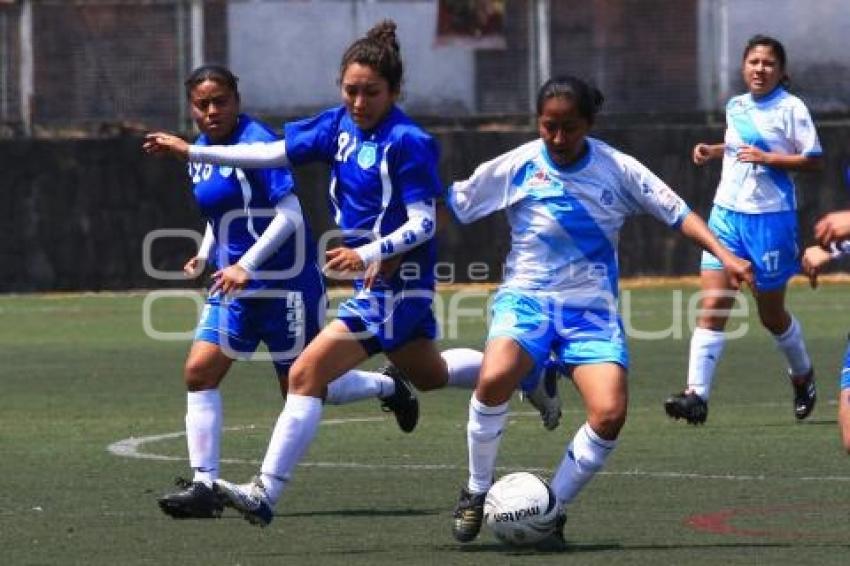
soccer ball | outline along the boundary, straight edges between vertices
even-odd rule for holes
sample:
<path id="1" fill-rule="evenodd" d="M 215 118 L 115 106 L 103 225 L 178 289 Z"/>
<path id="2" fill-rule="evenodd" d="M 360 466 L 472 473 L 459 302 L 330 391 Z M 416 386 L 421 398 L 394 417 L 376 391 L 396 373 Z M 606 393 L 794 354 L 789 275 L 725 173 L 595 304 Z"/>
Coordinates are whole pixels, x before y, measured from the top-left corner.
<path id="1" fill-rule="evenodd" d="M 534 474 L 526 472 L 519 472 L 506 475 L 493 484 L 487 494 L 484 505 L 484 520 L 499 540 L 510 545 L 517 546 L 532 545 L 542 540 L 554 531 L 559 511 L 555 495 L 545 480 Z"/>

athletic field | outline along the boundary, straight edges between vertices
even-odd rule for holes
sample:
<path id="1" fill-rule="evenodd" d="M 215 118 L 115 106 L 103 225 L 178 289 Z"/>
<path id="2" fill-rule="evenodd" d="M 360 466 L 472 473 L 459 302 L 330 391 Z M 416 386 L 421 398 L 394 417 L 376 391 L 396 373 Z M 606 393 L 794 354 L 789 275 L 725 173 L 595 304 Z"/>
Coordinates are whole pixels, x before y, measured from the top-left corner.
<path id="1" fill-rule="evenodd" d="M 466 474 L 465 425 L 469 392 L 445 390 L 421 396 L 422 416 L 416 432 L 405 436 L 374 402 L 326 408 L 323 426 L 268 529 L 253 527 L 229 510 L 221 520 L 175 521 L 163 515 L 154 501 L 178 475 L 188 475 L 183 430 L 185 395 L 180 375 L 188 341 L 151 339 L 151 330 L 172 338 L 193 328 L 195 305 L 188 298 L 145 300 L 145 294 L 29 296 L 0 296 L 0 564 L 303 565 L 352 564 L 848 564 L 850 545 L 850 457 L 842 453 L 836 423 L 837 374 L 850 324 L 850 284 L 828 284 L 813 292 L 803 285 L 790 288 L 788 304 L 803 324 L 819 378 L 819 404 L 807 422 L 795 423 L 781 356 L 757 321 L 752 303 L 749 317 L 733 319 L 729 329 L 750 325 L 741 338 L 729 342 L 718 372 L 707 425 L 697 428 L 670 421 L 662 411 L 663 398 L 682 387 L 688 346 L 688 302 L 696 288 L 668 285 L 626 290 L 631 330 L 632 382 L 629 420 L 604 473 L 595 479 L 571 507 L 566 533 L 571 546 L 565 553 L 540 553 L 503 547 L 487 532 L 469 545 L 455 544 L 450 533 L 450 513 Z M 256 470 L 281 402 L 269 363 L 238 363 L 222 385 L 225 409 L 224 478 L 244 481 Z M 501 449 L 500 470 L 534 470 L 549 474 L 584 415 L 569 382 L 561 381 L 566 415 L 559 430 L 545 432 L 532 408 L 516 403 Z M 480 317 L 464 316 L 446 345 L 481 346 L 485 327 Z M 470 296 L 461 303 L 467 309 L 482 299 Z"/>

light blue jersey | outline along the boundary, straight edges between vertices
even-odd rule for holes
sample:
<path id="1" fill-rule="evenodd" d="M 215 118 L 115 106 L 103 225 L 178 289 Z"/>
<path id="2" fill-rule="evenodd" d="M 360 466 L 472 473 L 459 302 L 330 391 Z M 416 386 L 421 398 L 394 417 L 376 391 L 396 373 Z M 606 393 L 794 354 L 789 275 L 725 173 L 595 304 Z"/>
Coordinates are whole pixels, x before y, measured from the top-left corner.
<path id="1" fill-rule="evenodd" d="M 567 368 L 588 364 L 610 362 L 628 368 L 628 351 L 617 307 L 618 283 L 617 247 L 619 231 L 628 216 L 648 212 L 670 226 L 678 226 L 691 211 L 683 200 L 638 161 L 593 138 L 587 138 L 587 152 L 578 162 L 567 167 L 559 167 L 550 160 L 542 140 L 533 141 L 479 166 L 469 180 L 454 183 L 449 189 L 447 203 L 461 222 L 470 222 L 499 210 L 505 210 L 511 227 L 512 245 L 507 260 L 505 281 L 494 299 L 488 339 L 507 337 L 518 343 L 535 362 L 534 375 L 553 352 L 555 361 Z"/>
<path id="2" fill-rule="evenodd" d="M 808 110 L 800 99 L 790 94 L 780 86 L 769 94 L 757 99 L 749 93 L 733 97 L 726 106 L 726 117 L 725 150 L 722 165 L 722 172 L 714 203 L 729 210 L 750 214 L 796 210 L 796 198 L 794 184 L 788 171 L 760 164 L 744 163 L 737 160 L 737 154 L 742 145 L 752 145 L 764 151 L 789 155 L 820 156 L 822 152 L 817 133 Z"/>
<path id="3" fill-rule="evenodd" d="M 677 227 L 690 211 L 685 202 L 662 181 L 638 161 L 593 138 L 587 138 L 588 150 L 580 161 L 568 167 L 559 167 L 550 160 L 542 140 L 535 140 L 479 166 L 468 180 L 454 183 L 449 189 L 447 203 L 461 222 L 468 223 L 499 210 L 505 209 L 511 228 L 511 249 L 508 256 L 503 288 L 558 298 L 569 307 L 610 308 L 615 305 L 618 294 L 618 267 L 617 250 L 619 231 L 627 217 L 648 212 L 668 225 Z"/>

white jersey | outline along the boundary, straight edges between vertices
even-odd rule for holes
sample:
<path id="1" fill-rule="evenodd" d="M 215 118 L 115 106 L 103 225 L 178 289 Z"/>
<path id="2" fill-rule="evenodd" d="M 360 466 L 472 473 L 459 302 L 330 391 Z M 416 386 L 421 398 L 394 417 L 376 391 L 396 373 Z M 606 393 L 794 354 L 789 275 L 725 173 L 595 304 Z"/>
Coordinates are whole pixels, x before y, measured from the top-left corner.
<path id="1" fill-rule="evenodd" d="M 750 214 L 796 210 L 796 198 L 794 184 L 788 171 L 763 165 L 739 162 L 735 156 L 742 145 L 750 145 L 769 152 L 810 156 L 822 155 L 822 151 L 817 133 L 808 110 L 801 100 L 779 87 L 763 98 L 755 99 L 749 93 L 733 97 L 726 106 L 727 126 L 724 139 L 725 145 L 721 178 L 714 201 L 718 205 L 734 211 Z"/>
<path id="2" fill-rule="evenodd" d="M 618 290 L 618 269 L 617 248 L 619 231 L 628 216 L 647 212 L 671 226 L 678 226 L 690 211 L 684 201 L 662 181 L 638 161 L 593 138 L 587 138 L 588 151 L 578 162 L 568 167 L 558 167 L 549 158 L 542 140 L 532 141 L 479 166 L 468 180 L 456 182 L 449 187 L 447 203 L 461 223 L 468 223 L 502 209 L 506 211 L 511 230 L 512 243 L 506 264 L 503 288 L 552 296 L 567 306 L 609 308 L 616 305 Z"/>

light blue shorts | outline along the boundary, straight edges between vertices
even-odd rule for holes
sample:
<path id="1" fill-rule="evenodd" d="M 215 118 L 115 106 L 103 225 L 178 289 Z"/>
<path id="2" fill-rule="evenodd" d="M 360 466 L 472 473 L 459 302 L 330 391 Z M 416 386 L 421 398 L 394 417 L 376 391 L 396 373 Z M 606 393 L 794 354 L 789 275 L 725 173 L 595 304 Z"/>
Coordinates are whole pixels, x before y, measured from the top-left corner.
<path id="1" fill-rule="evenodd" d="M 850 389 L 850 342 L 848 345 L 845 355 L 843 365 L 840 376 L 840 390 Z"/>
<path id="2" fill-rule="evenodd" d="M 800 251 L 798 241 L 798 224 L 796 211 L 755 214 L 740 213 L 715 205 L 710 214 L 708 225 L 720 242 L 736 255 L 751 262 L 754 270 L 756 287 L 761 290 L 767 291 L 779 289 L 785 286 L 788 280 L 800 271 Z M 701 270 L 723 270 L 722 265 L 718 259 L 705 250 L 702 255 Z"/>
<path id="3" fill-rule="evenodd" d="M 530 375 L 536 376 L 550 357 L 568 371 L 573 367 L 588 364 L 610 362 L 618 364 L 628 371 L 629 361 L 628 350 L 621 320 L 617 312 L 609 309 L 589 309 L 566 306 L 556 299 L 543 299 L 512 290 L 501 290 L 494 299 L 488 340 L 500 337 L 509 337 L 518 343 L 534 360 L 535 366 Z"/>
<path id="4" fill-rule="evenodd" d="M 249 358 L 257 349 L 261 341 L 266 344 L 272 361 L 279 375 L 286 373 L 305 346 L 317 335 L 324 320 L 326 305 L 322 288 L 297 291 L 266 291 L 246 297 L 224 298 L 217 294 L 208 298 L 201 315 L 195 334 L 195 340 L 201 340 L 220 346 L 225 354 L 235 359 Z"/>

